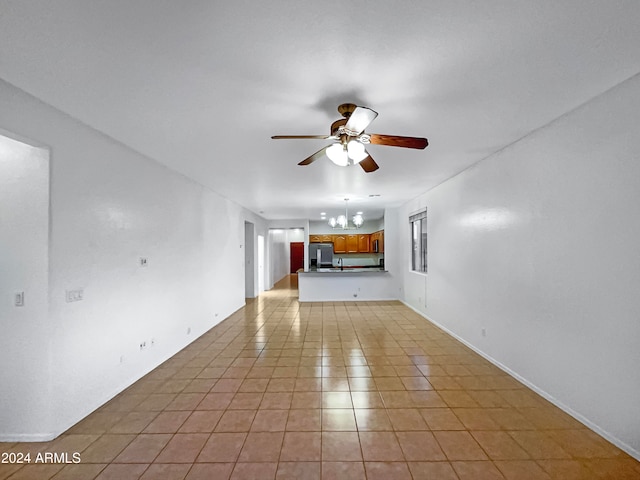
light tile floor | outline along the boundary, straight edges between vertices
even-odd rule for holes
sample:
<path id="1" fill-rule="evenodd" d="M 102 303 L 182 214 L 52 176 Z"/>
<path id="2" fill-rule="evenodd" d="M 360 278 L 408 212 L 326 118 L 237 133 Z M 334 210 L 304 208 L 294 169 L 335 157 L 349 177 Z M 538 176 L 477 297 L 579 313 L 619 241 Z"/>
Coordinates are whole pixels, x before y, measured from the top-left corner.
<path id="1" fill-rule="evenodd" d="M 0 452 L 80 452 L 82 463 L 65 465 L 0 465 L 0 479 L 113 480 L 323 479 L 462 479 L 640 479 L 639 463 L 398 302 L 298 303 L 294 275 L 244 307 L 54 441 L 35 444 L 0 444 Z"/>

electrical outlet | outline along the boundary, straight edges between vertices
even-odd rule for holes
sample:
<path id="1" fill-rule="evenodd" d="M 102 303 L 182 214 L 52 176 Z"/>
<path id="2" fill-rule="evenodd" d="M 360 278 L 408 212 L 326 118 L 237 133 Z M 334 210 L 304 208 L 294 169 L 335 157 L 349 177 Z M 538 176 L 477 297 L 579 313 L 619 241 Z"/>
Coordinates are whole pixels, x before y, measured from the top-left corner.
<path id="1" fill-rule="evenodd" d="M 20 307 L 24 306 L 24 292 L 19 292 L 15 294 L 15 296 L 14 303 L 16 307 Z"/>
<path id="2" fill-rule="evenodd" d="M 482 337 L 486 337 L 486 330 L 487 329 L 483 328 L 481 330 Z"/>
<path id="3" fill-rule="evenodd" d="M 191 327 L 188 327 L 187 330 L 187 334 L 188 336 L 191 332 Z"/>
<path id="4" fill-rule="evenodd" d="M 67 303 L 79 301 L 83 300 L 83 289 L 79 288 L 81 289 L 71 290 L 67 290 L 66 293 L 66 301 Z"/>

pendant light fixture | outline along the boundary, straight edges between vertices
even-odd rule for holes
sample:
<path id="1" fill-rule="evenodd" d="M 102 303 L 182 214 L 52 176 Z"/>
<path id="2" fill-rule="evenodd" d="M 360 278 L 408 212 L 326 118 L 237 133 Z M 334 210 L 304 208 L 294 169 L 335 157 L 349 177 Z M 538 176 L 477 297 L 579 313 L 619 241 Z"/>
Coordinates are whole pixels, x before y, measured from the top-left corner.
<path id="1" fill-rule="evenodd" d="M 337 217 L 332 217 L 328 220 L 328 224 L 333 228 L 340 228 L 344 230 L 360 228 L 363 225 L 364 219 L 361 213 L 356 214 L 351 220 L 353 226 L 350 226 L 349 221 L 348 207 L 348 203 L 349 199 L 345 197 L 345 214 Z"/>

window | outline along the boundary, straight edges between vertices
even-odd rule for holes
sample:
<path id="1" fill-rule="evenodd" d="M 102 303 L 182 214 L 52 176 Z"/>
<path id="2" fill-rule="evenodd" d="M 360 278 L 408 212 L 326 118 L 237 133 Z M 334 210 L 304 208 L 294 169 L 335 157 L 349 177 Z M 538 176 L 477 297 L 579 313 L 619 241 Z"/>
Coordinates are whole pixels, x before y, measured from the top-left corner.
<path id="1" fill-rule="evenodd" d="M 411 224 L 412 252 L 412 271 L 427 273 L 427 211 L 426 209 L 418 213 L 410 216 L 409 220 Z"/>

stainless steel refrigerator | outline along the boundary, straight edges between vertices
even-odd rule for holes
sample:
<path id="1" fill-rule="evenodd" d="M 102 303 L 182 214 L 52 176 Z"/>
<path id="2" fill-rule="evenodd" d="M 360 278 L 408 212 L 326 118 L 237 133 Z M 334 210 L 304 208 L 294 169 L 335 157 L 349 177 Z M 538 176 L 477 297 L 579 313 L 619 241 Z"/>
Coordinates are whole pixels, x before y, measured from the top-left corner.
<path id="1" fill-rule="evenodd" d="M 327 268 L 333 265 L 333 243 L 313 243 L 309 245 L 309 254 L 310 262 L 311 266 L 316 266 L 320 268 Z"/>

